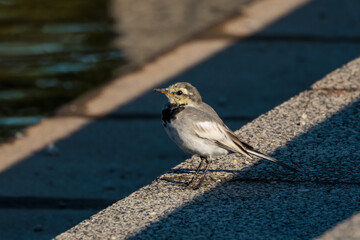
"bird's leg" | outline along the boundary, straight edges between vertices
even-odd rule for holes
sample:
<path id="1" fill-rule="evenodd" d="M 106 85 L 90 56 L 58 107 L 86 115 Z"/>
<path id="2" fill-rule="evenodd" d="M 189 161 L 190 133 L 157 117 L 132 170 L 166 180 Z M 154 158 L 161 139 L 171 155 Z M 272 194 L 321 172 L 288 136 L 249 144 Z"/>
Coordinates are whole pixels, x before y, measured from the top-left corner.
<path id="1" fill-rule="evenodd" d="M 187 186 L 191 185 L 193 181 L 194 181 L 198 174 L 200 170 L 201 166 L 202 166 L 204 161 L 206 162 L 207 161 L 206 158 L 200 156 L 201 161 L 200 162 L 200 163 L 197 168 L 195 173 L 190 181 L 186 184 Z"/>
<path id="2" fill-rule="evenodd" d="M 205 162 L 206 164 L 200 179 L 199 182 L 195 188 L 196 189 L 200 187 L 205 177 L 211 162 L 212 161 L 208 160 L 208 158 L 205 158 Z"/>

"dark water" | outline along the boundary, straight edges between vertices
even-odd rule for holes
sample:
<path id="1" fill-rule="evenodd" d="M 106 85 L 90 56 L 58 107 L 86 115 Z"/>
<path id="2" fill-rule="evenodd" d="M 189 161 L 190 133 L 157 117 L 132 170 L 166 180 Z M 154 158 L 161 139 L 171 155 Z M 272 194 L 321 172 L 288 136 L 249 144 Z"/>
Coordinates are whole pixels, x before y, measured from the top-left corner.
<path id="1" fill-rule="evenodd" d="M 111 45 L 115 35 L 112 31 L 113 20 L 108 15 L 108 0 L 64 0 L 60 1 L 50 0 L 0 0 L 0 142 L 8 138 L 27 125 L 35 123 L 54 111 L 59 106 L 75 98 L 86 91 L 110 79 L 115 69 L 126 63 L 122 53 Z"/>

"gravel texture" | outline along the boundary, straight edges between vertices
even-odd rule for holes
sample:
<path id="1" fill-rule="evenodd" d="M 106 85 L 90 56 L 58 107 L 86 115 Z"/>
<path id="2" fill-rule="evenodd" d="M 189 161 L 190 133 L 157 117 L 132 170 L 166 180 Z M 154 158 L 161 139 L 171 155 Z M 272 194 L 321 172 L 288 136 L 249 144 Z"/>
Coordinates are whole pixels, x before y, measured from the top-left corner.
<path id="1" fill-rule="evenodd" d="M 356 91 L 360 89 L 360 59 L 355 59 L 355 60 L 344 66 L 325 76 L 322 80 L 318 81 L 314 84 L 313 83 L 312 89 L 323 89 L 344 90 L 349 91 L 353 90 Z"/>
<path id="2" fill-rule="evenodd" d="M 242 157 L 233 154 L 213 162 L 203 187 L 198 190 L 186 189 L 182 183 L 189 180 L 196 163 L 196 158 L 189 159 L 177 166 L 177 171 L 163 175 L 160 179 L 130 195 L 59 236 L 55 239 L 184 239 L 188 238 L 197 239 L 289 239 L 306 239 L 318 237 L 339 223 L 349 218 L 360 210 L 360 167 L 359 163 L 360 153 L 359 147 L 360 89 L 339 91 L 330 89 L 322 90 L 313 88 L 299 94 L 243 127 L 237 132 L 240 138 L 257 148 L 301 170 L 299 174 L 289 172 L 275 165 L 261 161 L 247 161 Z M 356 61 L 331 74 L 334 81 L 338 81 L 336 75 L 342 76 L 354 72 L 353 67 L 357 67 Z M 322 239 L 335 239 L 326 236 L 332 233 L 327 232 Z M 348 81 L 358 81 L 355 76 Z M 352 226 L 354 219 L 348 226 Z"/>
<path id="3" fill-rule="evenodd" d="M 214 19 L 242 9 L 241 14 L 198 35 L 187 42 L 138 69 L 64 107 L 64 111 L 27 130 L 19 139 L 0 148 L 0 199 L 3 210 L 0 215 L 0 239 L 48 239 L 101 209 L 100 213 L 58 237 L 62 239 L 122 239 L 132 237 L 140 239 L 228 238 L 259 239 L 284 239 L 331 238 L 333 232 L 340 236 L 356 236 L 356 219 L 359 203 L 359 148 L 359 125 L 359 59 L 322 78 L 327 74 L 360 55 L 358 0 L 315 0 L 256 0 L 244 7 L 238 1 L 206 1 L 210 6 L 217 2 L 221 11 L 217 12 L 203 5 L 205 1 L 182 1 L 172 4 L 157 0 L 145 1 L 146 9 L 139 7 L 139 1 L 120 0 L 113 3 L 126 3 L 129 7 L 118 5 L 117 28 L 120 32 L 119 43 L 135 63 L 141 64 L 182 42 L 199 29 L 200 20 L 211 26 Z M 198 158 L 189 159 L 177 166 L 177 171 L 163 175 L 162 180 L 151 183 L 156 177 L 187 158 L 167 137 L 161 126 L 160 113 L 166 98 L 151 92 L 152 88 L 178 81 L 188 81 L 197 86 L 203 97 L 220 115 L 232 129 L 239 129 L 245 123 L 258 118 L 237 132 L 243 140 L 302 171 L 297 175 L 262 160 L 248 161 L 240 156 L 232 155 L 214 162 L 202 189 L 194 191 L 184 188 L 180 183 L 188 181 L 198 163 Z M 186 11 L 175 5 L 198 6 Z M 109 208 L 103 209 L 120 198 L 121 200 Z M 129 194 L 146 185 L 151 184 L 130 195 Z M 287 102 L 282 102 L 299 93 Z M 273 110 L 257 118 L 261 114 Z"/>

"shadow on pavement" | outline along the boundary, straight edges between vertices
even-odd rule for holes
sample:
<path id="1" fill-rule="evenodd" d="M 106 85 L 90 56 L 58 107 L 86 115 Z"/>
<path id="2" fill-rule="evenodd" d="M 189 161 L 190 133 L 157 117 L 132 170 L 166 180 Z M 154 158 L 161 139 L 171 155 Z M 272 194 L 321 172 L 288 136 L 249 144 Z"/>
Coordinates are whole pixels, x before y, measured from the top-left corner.
<path id="1" fill-rule="evenodd" d="M 226 238 L 228 233 L 239 238 L 263 239 L 292 237 L 302 239 L 315 237 L 360 210 L 359 199 L 360 190 L 356 184 L 341 185 L 335 193 L 326 182 L 343 181 L 359 183 L 359 176 L 351 173 L 359 172 L 359 167 L 351 162 L 359 158 L 359 152 L 353 150 L 349 135 L 358 142 L 358 136 L 351 135 L 353 119 L 343 119 L 344 115 L 359 119 L 359 103 L 358 101 L 312 129 L 287 145 L 287 149 L 293 149 L 291 158 L 310 159 L 300 164 L 329 174 L 320 176 L 324 183 L 313 181 L 303 183 L 304 191 L 297 189 L 298 184 L 287 181 L 283 182 L 279 171 L 259 172 L 252 167 L 239 174 L 239 181 L 224 183 L 193 202 L 150 226 L 133 238 L 155 236 L 159 239 L 193 237 L 207 233 L 206 237 L 219 237 Z M 286 32 L 293 37 L 289 38 L 285 36 L 271 40 L 264 38 L 244 39 L 176 77 L 168 82 L 187 81 L 197 86 L 204 99 L 217 110 L 220 116 L 254 118 L 278 105 L 292 96 L 306 89 L 315 81 L 358 56 L 360 51 L 360 42 L 350 40 L 347 25 L 359 21 L 358 17 L 347 14 L 348 7 L 333 7 L 340 2 L 334 1 L 316 0 L 290 13 L 261 32 L 256 36 L 273 35 Z M 54 155 L 46 148 L 0 174 L 0 195 L 17 197 L 25 204 L 29 195 L 51 200 L 50 209 L 72 209 L 63 203 L 64 199 L 93 200 L 97 206 L 89 207 L 94 213 L 111 202 L 121 199 L 142 186 L 151 182 L 157 176 L 185 159 L 185 155 L 168 139 L 161 126 L 160 117 L 144 121 L 138 119 L 123 121 L 107 118 L 95 121 L 67 138 L 56 143 L 60 155 Z M 150 92 L 119 109 L 113 114 L 138 112 L 160 113 L 165 100 Z M 313 157 L 312 152 L 325 149 L 335 153 L 340 148 L 344 155 L 338 158 L 324 158 L 322 154 Z M 301 39 L 297 42 L 296 35 L 314 35 L 323 34 L 325 40 Z M 254 181 L 242 181 L 241 178 L 260 180 L 265 176 L 272 177 L 275 182 L 261 183 Z M 245 121 L 230 121 L 229 126 L 237 130 Z M 72 217 L 72 224 L 87 217 L 75 213 Z M 59 232 L 51 232 L 48 236 L 54 236 L 72 226 L 64 223 Z M 331 41 L 333 35 L 349 37 Z M 359 6 L 357 1 L 344 1 L 343 6 L 349 3 Z M 273 156 L 288 154 L 280 149 Z M 7 202 L 1 201 L 0 208 L 7 208 Z M 341 144 L 328 136 L 344 140 Z M 329 26 L 325 32 L 323 25 Z M 228 225 L 235 227 L 227 230 Z M 341 16 L 341 21 L 335 17 Z"/>
<path id="2" fill-rule="evenodd" d="M 301 166 L 302 172 L 297 176 L 288 175 L 285 171 L 276 170 L 264 172 L 254 165 L 238 173 L 237 177 L 232 181 L 222 183 L 195 200 L 161 219 L 130 239 L 195 239 L 199 238 L 210 239 L 290 239 L 312 239 L 319 236 L 329 229 L 360 211 L 359 199 L 360 193 L 360 166 L 358 162 L 360 155 L 360 151 L 358 147 L 360 141 L 359 136 L 360 129 L 357 121 L 360 117 L 360 101 L 357 101 L 323 122 L 317 125 L 285 146 L 287 150 L 278 149 L 273 155 L 280 159 L 302 159 Z M 215 172 L 211 170 L 210 175 Z"/>

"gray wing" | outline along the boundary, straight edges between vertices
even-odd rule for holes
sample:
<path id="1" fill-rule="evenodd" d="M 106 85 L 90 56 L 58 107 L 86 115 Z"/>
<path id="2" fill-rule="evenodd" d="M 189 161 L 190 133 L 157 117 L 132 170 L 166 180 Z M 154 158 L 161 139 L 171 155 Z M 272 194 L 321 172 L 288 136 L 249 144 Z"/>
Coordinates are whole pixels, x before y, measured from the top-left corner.
<path id="1" fill-rule="evenodd" d="M 196 135 L 201 138 L 206 139 L 211 141 L 220 147 L 233 152 L 241 153 L 250 158 L 252 157 L 247 153 L 246 149 L 240 140 L 236 136 L 222 121 L 218 116 L 215 111 L 211 114 L 205 112 L 198 109 L 191 109 L 187 108 L 193 111 L 192 115 L 195 121 L 192 121 L 193 129 Z M 216 114 L 214 117 L 214 113 Z"/>
<path id="2" fill-rule="evenodd" d="M 199 103 L 198 109 L 208 114 L 212 117 L 217 121 L 222 123 L 223 122 L 222 119 L 221 119 L 213 108 L 207 104 L 203 102 L 200 105 Z"/>
<path id="3" fill-rule="evenodd" d="M 202 112 L 197 112 L 198 117 L 196 121 L 194 121 L 194 130 L 197 135 L 202 138 L 207 139 L 213 142 L 220 147 L 232 152 L 240 153 L 250 158 L 252 158 L 250 154 L 260 157 L 264 159 L 272 162 L 290 170 L 298 173 L 298 170 L 289 166 L 286 164 L 274 158 L 264 154 L 256 150 L 251 146 L 239 140 L 237 136 L 226 126 L 214 110 L 208 105 L 204 103 L 200 109 L 206 111 Z"/>

